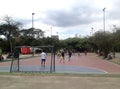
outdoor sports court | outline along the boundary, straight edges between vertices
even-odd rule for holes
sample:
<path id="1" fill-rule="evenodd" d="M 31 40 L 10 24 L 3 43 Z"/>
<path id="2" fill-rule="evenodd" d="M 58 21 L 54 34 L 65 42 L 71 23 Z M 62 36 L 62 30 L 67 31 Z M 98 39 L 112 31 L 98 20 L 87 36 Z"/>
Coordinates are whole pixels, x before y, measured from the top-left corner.
<path id="1" fill-rule="evenodd" d="M 72 55 L 71 60 L 71 61 L 68 60 L 68 56 L 66 54 L 65 58 L 65 62 L 63 63 L 64 62 L 59 63 L 60 59 L 59 57 L 55 56 L 55 73 L 83 73 L 87 74 L 85 73 L 92 74 L 97 74 L 114 73 L 120 73 L 120 66 L 112 63 L 110 62 L 99 58 L 96 54 L 92 53 L 88 53 L 86 57 L 82 52 L 80 56 L 76 55 L 78 54 Z M 20 71 L 27 71 L 40 72 L 44 72 L 49 71 L 51 67 L 50 66 L 51 63 L 50 56 L 47 57 L 46 65 L 44 69 L 44 67 L 41 67 L 40 57 L 39 56 L 37 57 L 29 58 L 21 59 L 20 62 Z M 0 72 L 10 72 L 10 69 L 11 61 L 7 61 L 9 62 L 0 62 Z"/>

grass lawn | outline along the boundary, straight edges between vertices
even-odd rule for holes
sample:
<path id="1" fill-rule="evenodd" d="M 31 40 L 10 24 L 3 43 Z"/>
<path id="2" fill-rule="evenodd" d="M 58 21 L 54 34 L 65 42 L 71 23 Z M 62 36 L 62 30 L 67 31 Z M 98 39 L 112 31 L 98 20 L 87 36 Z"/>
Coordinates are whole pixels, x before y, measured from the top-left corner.
<path id="1" fill-rule="evenodd" d="M 111 60 L 109 60 L 110 62 L 120 65 L 120 53 L 116 53 L 115 55 L 117 56 Z M 102 59 L 107 60 L 103 58 L 103 56 L 96 56 Z"/>
<path id="2" fill-rule="evenodd" d="M 38 74 L 30 73 L 32 74 L 24 73 L 0 73 L 0 89 L 62 89 L 60 88 L 65 89 L 119 89 L 120 87 L 120 83 L 119 85 L 120 79 L 120 74 L 102 74 L 98 75 L 92 74 Z"/>

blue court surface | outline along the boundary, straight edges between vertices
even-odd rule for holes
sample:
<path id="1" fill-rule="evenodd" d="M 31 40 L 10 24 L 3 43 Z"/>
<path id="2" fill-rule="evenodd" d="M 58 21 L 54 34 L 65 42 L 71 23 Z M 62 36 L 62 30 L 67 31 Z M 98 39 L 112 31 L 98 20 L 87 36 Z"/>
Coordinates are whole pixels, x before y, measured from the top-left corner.
<path id="1" fill-rule="evenodd" d="M 88 74 L 103 74 L 108 73 L 106 71 L 94 68 L 89 67 L 75 66 L 69 66 L 65 65 L 67 66 L 55 66 L 55 73 L 81 73 L 85 74 L 83 73 Z M 20 66 L 19 69 L 21 71 L 31 71 L 35 72 L 33 71 L 40 72 L 50 71 L 50 66 L 46 66 L 45 68 L 40 66 Z M 10 66 L 0 66 L 0 72 L 10 72 Z"/>

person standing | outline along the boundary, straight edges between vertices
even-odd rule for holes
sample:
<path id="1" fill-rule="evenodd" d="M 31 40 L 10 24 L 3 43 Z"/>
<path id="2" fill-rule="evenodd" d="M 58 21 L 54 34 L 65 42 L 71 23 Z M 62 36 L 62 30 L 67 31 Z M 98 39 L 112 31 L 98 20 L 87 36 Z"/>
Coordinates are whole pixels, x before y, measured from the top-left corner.
<path id="1" fill-rule="evenodd" d="M 0 55 L 2 55 L 2 50 L 0 46 Z"/>
<path id="2" fill-rule="evenodd" d="M 68 52 L 68 54 L 69 62 L 71 60 L 72 52 L 70 49 Z"/>
<path id="3" fill-rule="evenodd" d="M 0 61 L 3 61 L 4 59 L 5 58 L 1 55 L 3 54 L 0 54 Z"/>
<path id="4" fill-rule="evenodd" d="M 87 50 L 84 51 L 85 57 L 87 54 Z"/>
<path id="5" fill-rule="evenodd" d="M 4 57 L 2 55 L 2 49 L 0 47 L 0 61 L 4 60 Z"/>
<path id="6" fill-rule="evenodd" d="M 41 59 L 41 67 L 45 67 L 45 64 L 47 56 L 45 52 L 43 50 L 41 54 L 40 53 Z"/>

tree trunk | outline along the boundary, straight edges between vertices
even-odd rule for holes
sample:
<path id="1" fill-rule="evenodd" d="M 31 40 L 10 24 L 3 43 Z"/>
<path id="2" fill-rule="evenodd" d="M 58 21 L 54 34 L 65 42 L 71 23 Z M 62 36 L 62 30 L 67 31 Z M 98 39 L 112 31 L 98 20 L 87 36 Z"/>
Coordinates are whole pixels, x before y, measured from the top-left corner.
<path id="1" fill-rule="evenodd" d="M 115 58 L 115 51 L 113 47 L 113 58 Z"/>

